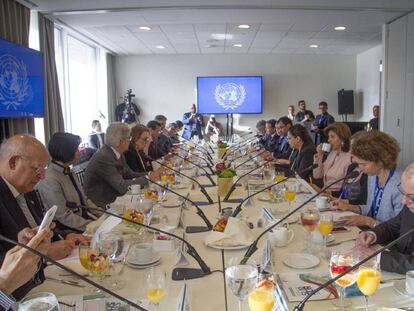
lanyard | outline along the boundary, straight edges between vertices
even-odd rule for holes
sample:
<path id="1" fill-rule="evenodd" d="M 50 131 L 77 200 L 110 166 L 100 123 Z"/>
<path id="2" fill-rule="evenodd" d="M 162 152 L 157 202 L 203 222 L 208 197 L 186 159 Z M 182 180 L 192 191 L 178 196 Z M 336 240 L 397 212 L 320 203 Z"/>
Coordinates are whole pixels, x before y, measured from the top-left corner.
<path id="1" fill-rule="evenodd" d="M 371 205 L 370 213 L 373 218 L 376 219 L 382 199 L 383 194 L 387 185 L 389 181 L 392 177 L 394 173 L 393 169 L 389 174 L 387 179 L 383 187 L 381 189 L 379 186 L 379 178 L 380 177 L 376 176 L 374 194 Z"/>

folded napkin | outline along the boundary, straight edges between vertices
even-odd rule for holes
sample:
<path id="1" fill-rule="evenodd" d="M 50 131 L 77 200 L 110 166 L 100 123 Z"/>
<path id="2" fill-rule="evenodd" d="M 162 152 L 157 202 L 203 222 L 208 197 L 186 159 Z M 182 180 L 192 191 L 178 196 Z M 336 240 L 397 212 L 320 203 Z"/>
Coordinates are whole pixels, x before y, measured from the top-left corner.
<path id="1" fill-rule="evenodd" d="M 254 241 L 254 237 L 251 231 L 248 227 L 246 223 L 238 219 L 239 218 L 229 217 L 228 222 L 224 231 L 225 232 L 221 232 L 213 231 L 208 234 L 205 240 L 205 244 L 208 245 L 222 246 L 226 247 L 248 245 Z"/>
<path id="2" fill-rule="evenodd" d="M 184 283 L 177 300 L 177 306 L 176 310 L 179 311 L 190 311 L 192 310 L 190 300 L 190 293 L 188 285 L 185 283 Z"/>

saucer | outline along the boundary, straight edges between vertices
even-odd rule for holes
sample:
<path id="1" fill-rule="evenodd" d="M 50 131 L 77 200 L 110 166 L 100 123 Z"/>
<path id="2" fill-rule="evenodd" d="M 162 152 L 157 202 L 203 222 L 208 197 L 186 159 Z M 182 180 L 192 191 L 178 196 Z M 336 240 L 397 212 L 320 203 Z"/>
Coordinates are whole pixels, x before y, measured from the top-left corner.
<path id="1" fill-rule="evenodd" d="M 136 265 L 131 263 L 127 261 L 126 263 L 129 267 L 137 269 L 143 269 L 151 267 L 156 266 L 160 263 L 160 260 L 157 261 L 147 265 Z"/>
<path id="2" fill-rule="evenodd" d="M 161 257 L 158 252 L 154 251 L 153 250 L 153 255 L 151 260 L 144 262 L 137 259 L 135 259 L 128 257 L 126 261 L 127 263 L 132 265 L 135 266 L 146 266 L 151 265 L 159 261 L 160 261 Z"/>
<path id="3" fill-rule="evenodd" d="M 398 280 L 394 281 L 394 285 L 393 287 L 396 292 L 398 292 L 398 293 L 411 298 L 414 298 L 414 295 L 409 294 L 406 290 L 405 284 L 406 280 L 404 279 L 402 280 Z"/>
<path id="4" fill-rule="evenodd" d="M 320 259 L 317 257 L 313 255 L 304 253 L 292 253 L 283 258 L 283 263 L 288 266 L 292 268 L 299 269 L 307 269 L 312 268 L 320 264 Z"/>
<path id="5" fill-rule="evenodd" d="M 168 200 L 167 200 L 161 203 L 162 206 L 168 208 L 178 207 L 181 206 L 181 202 L 176 199 L 170 199 Z"/>

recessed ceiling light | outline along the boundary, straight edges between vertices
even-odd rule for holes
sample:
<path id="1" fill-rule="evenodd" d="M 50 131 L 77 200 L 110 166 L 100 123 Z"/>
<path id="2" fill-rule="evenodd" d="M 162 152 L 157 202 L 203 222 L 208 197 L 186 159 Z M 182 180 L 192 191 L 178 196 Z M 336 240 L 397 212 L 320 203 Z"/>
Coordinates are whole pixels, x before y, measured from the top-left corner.
<path id="1" fill-rule="evenodd" d="M 204 46 L 207 48 L 214 48 L 218 46 L 219 45 L 212 44 L 208 44 Z"/>
<path id="2" fill-rule="evenodd" d="M 241 44 L 233 44 L 233 47 L 241 48 L 243 45 Z"/>
<path id="3" fill-rule="evenodd" d="M 344 26 L 338 26 L 334 27 L 334 30 L 338 31 L 342 31 L 346 30 L 346 27 Z"/>
<path id="4" fill-rule="evenodd" d="M 159 49 L 165 49 L 165 46 L 161 45 L 157 45 L 156 48 Z"/>
<path id="5" fill-rule="evenodd" d="M 151 27 L 145 26 L 141 26 L 140 25 L 139 30 L 148 31 L 152 30 L 151 29 Z"/>
<path id="6" fill-rule="evenodd" d="M 310 44 L 309 47 L 312 48 L 318 48 L 318 45 L 314 44 Z"/>
<path id="7" fill-rule="evenodd" d="M 214 39 L 219 40 L 229 40 L 233 39 L 233 35 L 231 34 L 215 33 L 217 34 L 213 34 L 210 36 Z"/>
<path id="8" fill-rule="evenodd" d="M 251 26 L 246 24 L 245 24 L 238 25 L 238 28 L 241 29 L 249 29 L 250 27 Z"/>

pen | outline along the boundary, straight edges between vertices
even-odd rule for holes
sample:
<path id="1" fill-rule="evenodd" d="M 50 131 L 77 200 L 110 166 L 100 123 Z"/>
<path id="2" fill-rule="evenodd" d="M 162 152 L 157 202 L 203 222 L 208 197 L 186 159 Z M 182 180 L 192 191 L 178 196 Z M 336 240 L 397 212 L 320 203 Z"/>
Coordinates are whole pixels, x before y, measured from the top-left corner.
<path id="1" fill-rule="evenodd" d="M 61 240 L 65 240 L 61 234 L 58 234 L 58 238 Z"/>
<path id="2" fill-rule="evenodd" d="M 313 181 L 311 176 L 309 176 L 309 180 L 311 185 L 313 184 Z"/>

